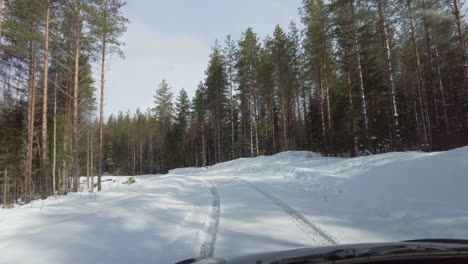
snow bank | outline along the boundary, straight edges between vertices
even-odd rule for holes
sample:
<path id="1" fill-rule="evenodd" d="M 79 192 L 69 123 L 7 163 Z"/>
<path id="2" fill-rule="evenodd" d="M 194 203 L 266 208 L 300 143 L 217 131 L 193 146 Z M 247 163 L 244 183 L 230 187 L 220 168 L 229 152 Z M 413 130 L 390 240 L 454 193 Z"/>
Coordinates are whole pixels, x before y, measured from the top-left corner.
<path id="1" fill-rule="evenodd" d="M 283 199 L 328 228 L 334 232 L 341 242 L 346 243 L 401 240 L 426 237 L 468 238 L 468 146 L 450 151 L 428 153 L 420 152 L 399 152 L 352 158 L 337 158 L 323 157 L 319 154 L 308 152 L 286 152 L 271 156 L 264 156 L 248 159 L 242 159 L 221 163 L 203 170 L 190 169 L 186 175 L 239 177 L 265 187 L 269 192 L 279 194 Z"/>

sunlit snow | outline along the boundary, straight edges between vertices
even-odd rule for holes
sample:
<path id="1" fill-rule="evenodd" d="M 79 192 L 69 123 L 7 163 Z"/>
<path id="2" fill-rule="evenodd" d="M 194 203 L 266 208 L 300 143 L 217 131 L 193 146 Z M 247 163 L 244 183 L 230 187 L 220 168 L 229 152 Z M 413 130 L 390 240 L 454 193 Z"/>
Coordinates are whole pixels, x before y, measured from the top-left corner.
<path id="1" fill-rule="evenodd" d="M 207 168 L 190 168 L 173 170 L 169 175 L 138 176 L 134 185 L 124 185 L 125 177 L 105 177 L 104 190 L 96 195 L 85 192 L 39 201 L 9 210 L 0 210 L 0 263 L 50 264 L 55 263 L 171 263 L 192 257 L 207 256 L 228 256 L 301 247 L 349 243 L 394 241 L 419 238 L 468 238 L 468 147 L 446 152 L 428 153 L 412 152 L 392 153 L 349 159 L 323 157 L 311 152 L 286 152 L 272 156 L 230 161 Z"/>

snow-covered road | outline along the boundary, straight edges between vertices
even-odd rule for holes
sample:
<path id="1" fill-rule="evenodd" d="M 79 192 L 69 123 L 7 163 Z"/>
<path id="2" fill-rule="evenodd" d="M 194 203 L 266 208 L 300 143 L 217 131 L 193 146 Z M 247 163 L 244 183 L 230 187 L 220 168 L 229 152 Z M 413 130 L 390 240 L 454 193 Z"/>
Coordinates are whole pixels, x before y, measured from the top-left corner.
<path id="1" fill-rule="evenodd" d="M 0 210 L 0 263 L 102 263 L 172 263 L 188 258 L 203 256 L 226 256 L 311 246 L 364 242 L 391 241 L 419 238 L 468 238 L 468 147 L 447 152 L 431 153 L 392 153 L 352 159 L 326 158 L 310 152 L 287 152 L 272 156 L 226 162 L 206 169 L 193 168 L 172 170 L 168 175 L 139 176 L 135 184 L 124 186 L 125 177 L 108 177 L 103 192 L 96 194 L 81 193 L 39 201 L 10 210 Z"/>

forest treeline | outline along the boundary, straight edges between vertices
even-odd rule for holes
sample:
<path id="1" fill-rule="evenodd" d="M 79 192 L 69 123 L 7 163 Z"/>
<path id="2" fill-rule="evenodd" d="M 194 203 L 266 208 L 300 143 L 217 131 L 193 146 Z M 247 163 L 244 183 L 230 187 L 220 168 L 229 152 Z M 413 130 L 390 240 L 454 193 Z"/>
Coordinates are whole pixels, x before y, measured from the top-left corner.
<path id="1" fill-rule="evenodd" d="M 468 68 L 466 43 L 467 24 L 464 18 L 463 3 L 458 0 L 375 0 L 371 1 L 337 0 L 304 0 L 300 10 L 301 26 L 292 22 L 287 29 L 276 26 L 270 35 L 261 40 L 251 27 L 245 30 L 238 41 L 229 36 L 223 41 L 214 43 L 204 78 L 198 85 L 194 96 L 190 99 L 184 88 L 175 96 L 169 80 L 163 80 L 156 88 L 153 108 L 111 115 L 105 124 L 95 116 L 94 81 L 91 75 L 96 59 L 104 64 L 106 52 L 116 52 L 126 21 L 119 12 L 120 4 L 113 9 L 108 5 L 119 1 L 94 0 L 74 2 L 54 2 L 61 15 L 51 16 L 50 54 L 50 68 L 45 67 L 44 44 L 48 12 L 42 7 L 34 19 L 24 13 L 15 13 L 13 4 L 27 1 L 10 1 L 5 6 L 2 41 L 2 58 L 1 79 L 3 86 L 1 117 L 0 169 L 5 169 L 4 200 L 10 201 L 78 190 L 77 176 L 107 173 L 122 175 L 164 173 L 173 168 L 191 166 L 205 166 L 241 157 L 252 157 L 291 150 L 311 150 L 334 156 L 354 156 L 392 151 L 415 150 L 429 151 L 450 149 L 468 144 Z M 46 79 L 58 96 L 49 93 L 47 102 L 40 104 L 31 101 L 43 102 L 47 91 Z M 25 32 L 19 36 L 15 27 L 23 25 Z M 103 91 L 105 78 L 102 74 L 100 86 Z"/>
<path id="2" fill-rule="evenodd" d="M 199 83 L 194 97 L 190 99 L 183 88 L 176 96 L 171 92 L 175 90 L 165 79 L 157 88 L 153 108 L 133 113 L 120 113 L 109 117 L 106 127 L 105 158 L 106 171 L 118 174 L 131 174 L 163 173 L 173 168 L 189 166 L 204 166 L 241 157 L 252 157 L 291 150 L 311 150 L 334 156 L 351 156 L 392 151 L 415 150 L 430 151 L 445 150 L 468 144 L 468 98 L 466 50 L 466 23 L 460 13 L 461 7 L 458 1 L 421 0 L 387 1 L 359 1 L 341 0 L 333 1 L 305 0 L 300 11 L 302 26 L 291 23 L 287 30 L 277 26 L 270 36 L 260 40 L 252 28 L 247 29 L 237 41 L 228 36 L 222 43 L 215 42 L 210 56 L 205 79 Z"/>
<path id="3" fill-rule="evenodd" d="M 79 176 L 99 175 L 97 183 L 93 182 L 94 178 L 86 182 L 100 190 L 100 177 L 102 173 L 103 119 L 103 103 L 105 83 L 106 58 L 112 54 L 120 55 L 120 37 L 126 29 L 127 19 L 122 15 L 121 10 L 125 3 L 119 0 L 0 0 L 0 138 L 1 202 L 5 208 L 14 203 L 26 203 L 38 198 L 44 198 L 53 194 L 65 194 L 70 191 L 79 191 L 86 186 L 80 186 Z M 96 87 L 100 89 L 100 104 L 96 103 Z M 99 105 L 100 111 L 96 118 L 96 111 Z M 93 76 L 100 76 L 99 80 L 94 80 Z"/>

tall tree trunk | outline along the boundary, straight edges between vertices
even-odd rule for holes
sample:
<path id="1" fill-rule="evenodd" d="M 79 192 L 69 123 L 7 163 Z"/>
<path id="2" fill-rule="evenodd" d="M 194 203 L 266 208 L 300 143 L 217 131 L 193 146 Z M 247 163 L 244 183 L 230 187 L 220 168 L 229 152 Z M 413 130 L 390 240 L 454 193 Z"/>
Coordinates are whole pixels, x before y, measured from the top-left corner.
<path id="1" fill-rule="evenodd" d="M 5 169 L 4 172 L 4 181 L 3 200 L 3 206 L 4 208 L 8 208 L 8 200 L 7 202 L 8 196 L 7 197 L 8 188 L 8 179 L 7 172 L 8 174 L 8 169 Z"/>
<path id="2" fill-rule="evenodd" d="M 258 128 L 258 115 L 257 108 L 258 110 L 257 103 L 257 98 L 258 97 L 254 96 L 254 113 L 255 119 L 254 117 L 255 123 L 255 132 L 256 150 L 256 156 L 259 156 L 259 145 Z"/>
<path id="3" fill-rule="evenodd" d="M 446 102 L 444 88 L 442 80 L 441 69 L 440 70 L 439 54 L 437 46 L 435 48 L 436 62 L 437 72 L 440 94 L 441 96 L 443 113 L 446 130 L 447 134 L 449 131 L 449 122 L 447 112 Z"/>
<path id="4" fill-rule="evenodd" d="M 282 133 L 283 141 L 283 151 L 285 151 L 289 150 L 288 137 L 288 131 L 287 116 L 286 101 L 284 87 L 281 87 L 280 90 L 281 111 L 282 129 L 283 129 Z"/>
<path id="5" fill-rule="evenodd" d="M 364 125 L 365 141 L 365 148 L 369 148 L 369 128 L 368 113 L 367 104 L 364 85 L 361 60 L 361 52 L 356 25 L 355 17 L 354 4 L 354 0 L 350 0 L 351 13 L 352 19 L 351 26 L 352 24 L 353 38 L 354 44 L 356 51 L 356 57 L 358 70 L 359 80 L 359 85 L 361 93 L 361 98 L 363 118 Z"/>
<path id="6" fill-rule="evenodd" d="M 102 42 L 101 66 L 101 83 L 100 104 L 100 108 L 99 131 L 99 143 L 98 158 L 99 162 L 98 169 L 98 176 L 97 183 L 98 191 L 101 191 L 102 186 L 101 185 L 101 181 L 103 169 L 103 132 L 104 104 L 104 99 L 105 77 L 105 73 L 106 51 L 106 36 L 104 36 Z"/>
<path id="7" fill-rule="evenodd" d="M 153 164 L 154 160 L 153 154 L 154 156 L 153 143 L 153 139 L 151 125 L 151 115 L 148 115 L 148 122 L 149 140 L 149 168 L 149 173 L 152 174 L 153 174 L 154 162 Z"/>
<path id="8" fill-rule="evenodd" d="M 430 87 L 430 94 L 432 98 L 429 99 L 433 105 L 434 114 L 436 121 L 437 127 L 439 124 L 439 115 L 437 106 L 437 102 L 436 89 L 435 83 L 433 80 L 434 71 L 433 60 L 433 55 L 431 46 L 431 40 L 429 32 L 429 23 L 425 14 L 423 14 L 422 19 L 423 19 L 423 23 L 425 38 L 429 67 L 429 71 L 427 75 L 427 81 Z M 426 5 L 426 1 L 422 0 L 423 9 L 424 13 L 428 10 Z"/>
<path id="9" fill-rule="evenodd" d="M 89 187 L 90 181 L 89 179 L 90 175 L 90 141 L 91 133 L 90 128 L 88 128 L 87 141 L 86 161 L 86 185 L 89 191 Z M 91 116 L 90 119 L 91 121 Z"/>
<path id="10" fill-rule="evenodd" d="M 202 158 L 202 167 L 205 167 L 207 165 L 206 154 L 206 146 L 205 129 L 205 124 L 206 123 L 202 122 L 201 132 L 202 136 L 202 152 L 201 150 Z"/>
<path id="11" fill-rule="evenodd" d="M 47 130 L 48 130 L 47 126 L 48 120 L 47 121 L 48 99 L 48 84 L 49 50 L 49 27 L 50 11 L 50 7 L 48 7 L 46 13 L 46 21 L 44 51 L 44 74 L 43 93 L 42 116 L 42 124 L 41 135 L 42 139 L 41 166 L 41 170 L 42 178 L 45 183 L 45 190 L 44 196 L 49 196 L 49 186 L 47 174 Z"/>
<path id="12" fill-rule="evenodd" d="M 426 94 L 424 85 L 422 69 L 420 59 L 419 52 L 417 46 L 415 33 L 414 28 L 414 24 L 412 11 L 411 0 L 407 0 L 408 11 L 409 11 L 410 26 L 413 49 L 416 58 L 417 74 L 417 84 L 420 104 L 421 114 L 421 119 L 423 124 L 423 128 L 425 148 L 428 149 L 430 145 L 431 141 L 431 128 L 430 121 L 427 110 L 427 103 L 425 94 Z"/>
<path id="13" fill-rule="evenodd" d="M 57 133 L 57 86 L 55 86 L 54 93 L 54 110 L 53 131 L 53 156 L 52 177 L 52 190 L 54 196 L 56 193 L 56 163 Z M 58 74 L 56 74 L 55 79 L 55 85 L 57 85 Z"/>
<path id="14" fill-rule="evenodd" d="M 35 106 L 36 102 L 36 70 L 37 66 L 36 49 L 36 43 L 33 41 L 30 59 L 29 74 L 29 80 L 28 103 L 28 125 L 27 156 L 26 164 L 25 185 L 25 201 L 28 202 L 33 198 L 32 193 L 32 166 L 33 156 L 34 134 Z"/>
<path id="15" fill-rule="evenodd" d="M 384 9 L 385 0 L 379 0 L 378 4 L 380 20 L 381 20 L 381 24 L 383 36 L 383 41 L 386 58 L 386 66 L 388 82 L 390 90 L 391 100 L 391 104 L 393 123 L 393 132 L 395 140 L 394 145 L 398 151 L 401 149 L 401 141 L 399 129 L 398 111 L 397 107 L 396 90 L 394 82 L 393 74 L 392 57 L 391 49 L 388 35 L 387 22 Z"/>
<path id="16" fill-rule="evenodd" d="M 254 157 L 254 153 L 253 138 L 253 125 L 254 120 L 252 108 L 252 91 L 249 92 L 251 93 L 247 96 L 249 97 L 248 101 L 249 107 L 250 125 L 250 151 L 251 157 Z"/>
<path id="17" fill-rule="evenodd" d="M 349 127 L 351 131 L 351 137 L 352 147 L 351 156 L 356 156 L 358 151 L 358 144 L 356 134 L 356 121 L 354 117 L 354 109 L 352 91 L 351 70 L 349 64 L 348 48 L 347 48 L 345 43 L 344 48 L 345 65 L 346 77 L 346 83 L 348 91 L 348 95 L 349 123 Z"/>
<path id="18" fill-rule="evenodd" d="M 229 68 L 229 73 L 228 71 L 229 77 L 230 99 L 230 108 L 231 128 L 231 159 L 234 159 L 235 157 L 235 146 L 234 117 L 234 100 L 233 87 L 233 83 L 232 78 L 233 80 L 232 66 L 230 61 Z M 232 44 L 231 43 L 230 41 L 228 45 Z"/>
<path id="19" fill-rule="evenodd" d="M 331 152 L 334 153 L 334 133 L 333 124 L 332 111 L 330 99 L 331 95 L 330 94 L 330 86 L 329 81 L 328 68 L 326 63 L 324 60 L 324 84 L 326 92 L 327 115 L 327 119 L 328 135 Z"/>
<path id="20" fill-rule="evenodd" d="M 324 100 L 323 91 L 322 76 L 322 72 L 321 65 L 317 64 L 318 68 L 318 94 L 319 99 L 320 103 L 321 122 L 322 132 L 322 138 L 321 143 L 322 151 L 324 151 L 323 146 L 324 148 L 323 144 L 326 138 L 326 130 L 325 119 Z"/>
<path id="21" fill-rule="evenodd" d="M 272 130 L 272 134 L 273 152 L 271 153 L 276 153 L 277 150 L 276 145 L 276 134 L 275 129 L 276 131 L 275 125 L 275 121 L 274 104 L 274 99 L 272 96 L 270 104 L 270 115 Z"/>
<path id="22" fill-rule="evenodd" d="M 72 147 L 72 167 L 73 187 L 73 191 L 76 192 L 79 190 L 79 181 L 78 142 L 78 127 L 79 97 L 79 68 L 81 37 L 81 24 L 82 26 L 81 18 L 80 1 L 78 1 L 78 6 L 76 26 L 75 30 L 74 65 L 74 78 L 73 101 L 73 118 Z"/>
<path id="23" fill-rule="evenodd" d="M 2 11 L 3 7 L 3 0 L 0 0 L 0 45 L 1 43 L 2 33 L 2 29 L 3 15 Z"/>
<path id="24" fill-rule="evenodd" d="M 91 152 L 90 161 L 91 159 L 90 166 L 91 180 L 90 187 L 89 189 L 91 193 L 94 192 L 94 176 L 95 178 L 94 169 L 94 138 L 95 137 L 91 136 L 91 142 L 90 140 L 91 148 Z"/>
<path id="25" fill-rule="evenodd" d="M 453 0 L 454 11 L 455 19 L 457 27 L 457 31 L 458 35 L 460 48 L 463 60 L 464 75 L 465 83 L 465 89 L 468 89 L 468 61 L 466 48 L 464 32 L 463 28 L 463 24 L 461 20 L 460 13 L 460 5 L 459 0 Z"/>

